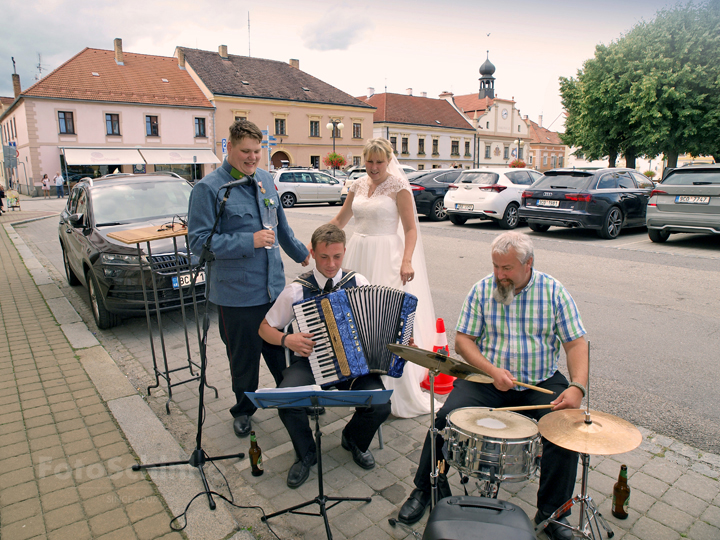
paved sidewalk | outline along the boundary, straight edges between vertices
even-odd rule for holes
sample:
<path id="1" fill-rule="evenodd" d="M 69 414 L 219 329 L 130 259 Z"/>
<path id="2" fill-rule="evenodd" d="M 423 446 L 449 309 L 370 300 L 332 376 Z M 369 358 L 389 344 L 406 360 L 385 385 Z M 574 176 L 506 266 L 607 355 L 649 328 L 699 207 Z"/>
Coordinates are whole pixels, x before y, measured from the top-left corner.
<path id="1" fill-rule="evenodd" d="M 75 519 L 63 527 L 86 527 L 86 538 L 181 538 L 167 529 L 168 519 L 192 497 L 184 493 L 174 497 L 165 487 L 168 479 L 126 471 L 139 455 L 144 463 L 155 461 L 151 446 L 160 444 L 132 424 L 153 425 L 153 438 L 164 436 L 162 448 L 175 442 L 163 428 L 165 394 L 157 389 L 149 399 L 143 384 L 136 384 L 143 396 L 125 379 L 126 365 L 137 365 L 148 381 L 151 361 L 144 319 L 129 319 L 111 331 L 95 331 L 86 303 L 72 299 L 77 312 L 60 307 L 75 293 L 64 285 L 60 291 L 57 272 L 45 270 L 20 238 L 9 239 L 7 227 L 0 231 L 0 257 L 8 282 L 0 295 L 0 373 L 0 506 L 0 522 L 2 538 L 59 538 L 56 518 Z M 707 454 L 669 438 L 641 429 L 644 439 L 639 448 L 625 455 L 591 458 L 589 492 L 620 540 L 720 539 L 720 456 Z M 430 418 L 390 419 L 384 426 L 385 449 L 379 449 L 377 439 L 371 445 L 378 466 L 369 472 L 358 467 L 340 444 L 340 432 L 350 414 L 348 409 L 331 409 L 321 418 L 325 488 L 327 495 L 372 496 L 371 504 L 344 502 L 329 511 L 334 539 L 366 539 L 413 538 L 406 531 L 388 524 L 412 489 L 412 479 Z M 313 498 L 317 493 L 315 466 L 308 481 L 296 491 L 288 489 L 285 482 L 293 450 L 275 410 L 257 411 L 252 422 L 264 455 L 265 475 L 252 477 L 247 459 L 221 464 L 238 499 L 262 506 L 267 513 Z M 250 442 L 234 437 L 227 409 L 232 400 L 223 348 L 213 321 L 209 341 L 209 382 L 220 390 L 219 400 L 206 391 L 205 445 L 211 455 L 245 451 Z M 269 521 L 281 538 L 326 538 L 320 517 L 287 515 Z M 628 465 L 631 491 L 630 518 L 617 521 L 610 513 L 611 492 L 622 462 Z M 499 498 L 515 503 L 533 517 L 537 480 L 503 484 Z M 172 417 L 195 423 L 197 416 L 197 390 L 194 385 L 181 385 L 173 392 Z M 222 540 L 238 528 L 233 523 L 220 534 L 208 528 L 204 500 L 194 503 L 189 536 Z M 172 355 L 180 357 L 185 345 L 175 315 L 166 317 L 168 347 Z M 270 538 L 266 526 L 245 520 L 230 510 L 242 529 L 253 525 L 252 536 Z M 92 523 L 119 523 L 114 536 L 92 529 Z M 151 521 L 167 528 L 147 533 L 137 531 L 138 524 Z M 450 474 L 454 494 L 462 493 L 457 473 Z M 145 400 L 159 402 L 157 417 L 147 410 Z M 271 378 L 263 363 L 260 384 L 271 385 Z M 193 470 L 170 484 L 189 480 L 197 488 Z M 189 433 L 171 433 L 188 448 Z M 125 490 L 139 493 L 136 499 L 124 499 Z M 150 513 L 138 520 L 136 512 L 147 507 Z M 427 516 L 412 528 L 421 533 Z M 213 513 L 209 523 L 223 520 Z M 97 346 L 87 324 L 101 343 Z M 178 447 L 179 459 L 188 455 Z M 42 528 L 24 534 L 30 526 Z M 577 510 L 570 521 L 577 522 Z M 467 485 L 474 491 L 474 480 Z"/>

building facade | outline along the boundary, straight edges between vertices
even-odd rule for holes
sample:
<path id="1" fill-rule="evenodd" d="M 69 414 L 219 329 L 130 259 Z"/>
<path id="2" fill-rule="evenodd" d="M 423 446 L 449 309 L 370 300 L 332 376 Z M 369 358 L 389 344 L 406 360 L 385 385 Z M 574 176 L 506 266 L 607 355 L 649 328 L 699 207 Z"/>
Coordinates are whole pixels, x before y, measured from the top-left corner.
<path id="1" fill-rule="evenodd" d="M 155 170 L 171 170 L 190 180 L 198 179 L 220 161 L 213 153 L 214 109 L 186 71 L 180 68 L 176 58 L 145 55 L 123 52 L 121 39 L 116 39 L 114 50 L 85 49 L 23 92 L 17 83 L 15 100 L 0 117 L 3 144 L 16 143 L 19 152 L 16 182 L 22 192 L 35 194 L 44 173 L 52 178 L 57 171 L 71 181 L 87 176 L 95 177 L 114 172 L 151 172 Z"/>
<path id="2" fill-rule="evenodd" d="M 271 60 L 229 54 L 226 46 L 222 45 L 217 52 L 179 47 L 174 51 L 180 66 L 184 67 L 216 109 L 216 154 L 222 157 L 223 139 L 227 137 L 229 128 L 236 119 L 247 119 L 267 131 L 270 138 L 270 154 L 263 152 L 264 168 L 272 169 L 287 165 L 327 168 L 321 162 L 333 149 L 351 163 L 361 156 L 364 143 L 371 136 L 374 110 L 371 106 L 300 70 L 298 59 L 287 63 Z M 331 130 L 326 127 L 332 121 L 343 125 L 342 129 Z"/>
<path id="3" fill-rule="evenodd" d="M 529 126 L 530 136 L 530 152 L 528 162 L 528 166 L 542 172 L 555 168 L 562 168 L 566 166 L 570 148 L 561 141 L 559 133 L 548 130 L 542 126 L 542 116 L 540 116 L 537 123 L 530 120 L 525 115 L 525 119 Z"/>

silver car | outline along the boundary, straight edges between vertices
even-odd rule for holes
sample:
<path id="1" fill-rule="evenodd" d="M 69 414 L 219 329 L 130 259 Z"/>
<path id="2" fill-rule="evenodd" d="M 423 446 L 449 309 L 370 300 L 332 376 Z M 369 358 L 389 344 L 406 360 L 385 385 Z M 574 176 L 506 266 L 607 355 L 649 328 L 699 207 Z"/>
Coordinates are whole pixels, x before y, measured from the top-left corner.
<path id="1" fill-rule="evenodd" d="M 720 164 L 711 165 L 694 165 L 670 170 L 652 192 L 647 206 L 646 223 L 650 239 L 654 242 L 665 242 L 672 233 L 707 233 L 720 234 Z"/>
<path id="2" fill-rule="evenodd" d="M 274 176 L 274 181 L 282 205 L 286 208 L 292 207 L 297 203 L 327 203 L 333 205 L 341 202 L 341 193 L 344 182 L 316 169 L 296 168 L 286 168 L 277 170 Z"/>

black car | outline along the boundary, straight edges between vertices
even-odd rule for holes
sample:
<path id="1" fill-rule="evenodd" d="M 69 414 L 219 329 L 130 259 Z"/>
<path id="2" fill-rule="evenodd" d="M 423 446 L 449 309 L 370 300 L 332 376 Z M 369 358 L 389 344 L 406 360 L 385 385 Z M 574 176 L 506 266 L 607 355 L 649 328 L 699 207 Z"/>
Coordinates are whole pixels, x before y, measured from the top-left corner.
<path id="1" fill-rule="evenodd" d="M 573 227 L 595 229 L 600 237 L 608 239 L 616 238 L 623 227 L 645 227 L 647 204 L 654 187 L 653 182 L 643 175 L 631 169 L 607 168 L 595 170 L 555 169 L 549 171 L 522 194 L 522 204 L 519 210 L 519 217 L 527 220 L 529 227 L 535 232 L 546 232 L 550 226 Z"/>
<path id="2" fill-rule="evenodd" d="M 447 214 L 444 207 L 444 197 L 448 190 L 450 184 L 454 182 L 462 172 L 462 169 L 433 169 L 427 170 L 419 171 L 408 174 L 408 178 L 412 189 L 418 214 L 426 215 L 433 221 L 439 221 L 447 219 Z"/>
<path id="3" fill-rule="evenodd" d="M 120 323 L 120 315 L 145 314 L 145 305 L 136 244 L 129 245 L 109 237 L 109 233 L 154 226 L 160 229 L 167 224 L 180 222 L 185 219 L 192 186 L 184 179 L 165 174 L 104 176 L 95 180 L 87 179 L 77 183 L 70 193 L 66 207 L 61 214 L 58 231 L 67 279 L 71 286 L 81 284 L 87 286 L 95 322 L 100 329 L 108 329 Z M 146 289 L 152 296 L 152 277 L 147 267 L 151 262 L 154 269 L 160 311 L 180 307 L 180 290 L 183 290 L 183 302 L 191 303 L 191 296 L 186 283 L 191 264 L 197 262 L 195 256 L 189 261 L 184 240 L 181 236 L 177 242 L 177 257 L 172 239 L 152 241 L 151 245 L 152 259 L 147 258 L 145 243 L 141 244 L 144 267 L 143 277 Z M 203 283 L 196 287 L 196 298 L 203 301 L 205 291 Z"/>

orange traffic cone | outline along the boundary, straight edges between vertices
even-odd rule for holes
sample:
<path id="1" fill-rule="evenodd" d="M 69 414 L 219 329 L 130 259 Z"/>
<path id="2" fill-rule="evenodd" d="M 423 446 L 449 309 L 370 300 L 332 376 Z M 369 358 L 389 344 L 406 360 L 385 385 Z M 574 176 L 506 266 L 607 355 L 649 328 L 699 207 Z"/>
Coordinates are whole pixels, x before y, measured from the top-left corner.
<path id="1" fill-rule="evenodd" d="M 448 356 L 449 351 L 444 322 L 442 318 L 438 318 L 436 322 L 436 336 L 435 343 L 433 347 L 433 352 L 439 352 Z M 452 390 L 455 377 L 441 373 L 435 377 L 434 384 L 435 393 L 442 395 L 448 394 Z M 429 372 L 421 383 L 421 389 L 430 390 Z"/>

